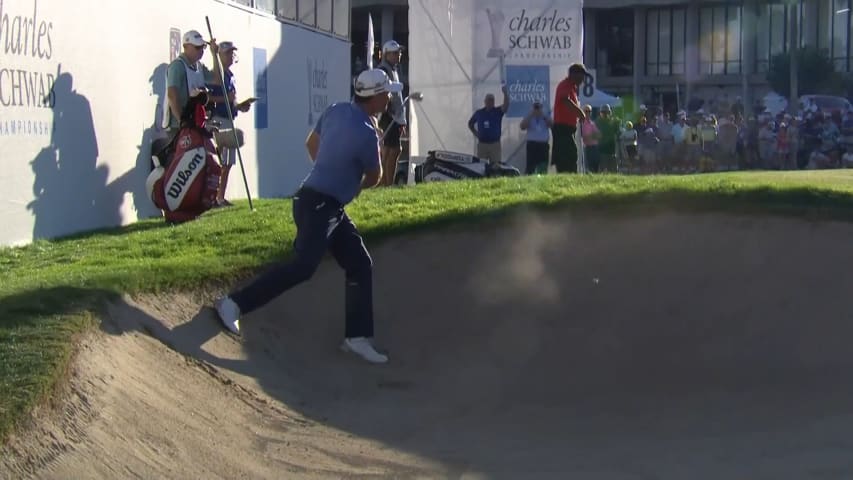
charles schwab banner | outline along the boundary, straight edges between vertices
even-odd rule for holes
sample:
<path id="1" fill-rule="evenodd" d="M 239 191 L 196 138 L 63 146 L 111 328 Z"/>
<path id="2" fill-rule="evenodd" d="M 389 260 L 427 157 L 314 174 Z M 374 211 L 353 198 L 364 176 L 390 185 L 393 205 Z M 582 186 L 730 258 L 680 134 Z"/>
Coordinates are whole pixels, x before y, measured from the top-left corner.
<path id="1" fill-rule="evenodd" d="M 569 64 L 582 61 L 583 34 L 582 21 L 582 2 L 578 0 L 533 0 L 522 2 L 510 0 L 475 0 L 477 4 L 473 33 L 473 48 L 475 93 L 474 98 L 475 105 L 482 102 L 482 97 L 487 93 L 494 93 L 500 103 L 499 89 L 502 83 L 506 84 L 512 102 L 508 117 L 523 117 L 535 100 L 547 105 L 551 105 L 553 91 L 560 80 L 565 77 Z"/>

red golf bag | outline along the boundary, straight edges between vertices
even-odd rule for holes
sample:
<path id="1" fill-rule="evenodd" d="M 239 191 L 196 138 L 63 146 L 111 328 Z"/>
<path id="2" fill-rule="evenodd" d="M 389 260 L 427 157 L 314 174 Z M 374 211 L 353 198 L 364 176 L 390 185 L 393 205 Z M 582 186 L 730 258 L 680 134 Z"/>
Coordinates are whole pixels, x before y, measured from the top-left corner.
<path id="1" fill-rule="evenodd" d="M 149 195 L 154 204 L 163 211 L 166 221 L 173 223 L 179 223 L 195 219 L 215 205 L 220 182 L 221 168 L 219 162 L 215 159 L 216 151 L 211 139 L 213 134 L 205 129 L 206 112 L 204 106 L 207 100 L 207 94 L 202 92 L 190 99 L 181 122 L 181 128 L 166 148 L 155 156 L 160 164 L 149 175 L 147 185 Z"/>

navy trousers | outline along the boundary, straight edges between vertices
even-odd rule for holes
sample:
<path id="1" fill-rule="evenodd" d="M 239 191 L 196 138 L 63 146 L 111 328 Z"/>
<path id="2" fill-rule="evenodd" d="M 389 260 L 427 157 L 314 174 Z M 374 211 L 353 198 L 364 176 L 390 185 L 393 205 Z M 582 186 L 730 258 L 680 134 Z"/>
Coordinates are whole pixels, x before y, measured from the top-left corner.
<path id="1" fill-rule="evenodd" d="M 355 225 L 347 215 L 342 205 L 333 197 L 302 187 L 293 198 L 293 215 L 297 230 L 295 242 L 295 256 L 289 261 L 275 265 L 259 276 L 249 285 L 232 293 L 231 298 L 239 307 L 242 314 L 247 314 L 261 307 L 286 291 L 312 277 L 328 250 L 345 272 L 345 334 L 347 338 L 373 336 L 372 270 L 372 260 Z"/>

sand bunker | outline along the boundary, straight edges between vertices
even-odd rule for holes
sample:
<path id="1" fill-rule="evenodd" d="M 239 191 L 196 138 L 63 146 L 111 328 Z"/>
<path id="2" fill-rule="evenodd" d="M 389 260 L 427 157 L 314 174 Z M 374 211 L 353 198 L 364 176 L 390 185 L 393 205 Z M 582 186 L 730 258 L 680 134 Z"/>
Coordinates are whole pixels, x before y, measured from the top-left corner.
<path id="1" fill-rule="evenodd" d="M 520 216 L 514 220 L 390 241 L 374 248 L 377 341 L 392 357 L 389 365 L 371 366 L 337 350 L 343 331 L 343 275 L 332 260 L 324 264 L 315 278 L 242 321 L 243 339 L 224 334 L 209 307 L 213 292 L 127 299 L 111 307 L 101 331 L 85 340 L 60 412 L 43 412 L 33 430 L 14 440 L 0 464 L 0 477 L 73 478 L 567 478 L 600 479 L 847 478 L 853 475 L 853 346 L 853 224 L 717 215 L 667 214 L 603 219 L 552 213 Z"/>

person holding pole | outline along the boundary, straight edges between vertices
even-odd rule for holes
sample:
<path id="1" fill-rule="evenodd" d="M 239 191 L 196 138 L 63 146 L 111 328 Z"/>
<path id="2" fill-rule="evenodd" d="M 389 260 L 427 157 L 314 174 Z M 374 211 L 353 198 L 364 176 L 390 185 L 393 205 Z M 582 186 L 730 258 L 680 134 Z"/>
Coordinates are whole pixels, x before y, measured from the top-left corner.
<path id="1" fill-rule="evenodd" d="M 328 249 L 345 272 L 345 329 L 342 349 L 356 354 L 370 363 L 386 363 L 389 357 L 376 351 L 371 341 L 374 332 L 372 261 L 358 230 L 345 211 L 345 206 L 355 199 L 362 189 L 378 186 L 382 173 L 379 134 L 373 117 L 386 109 L 392 94 L 402 91 L 402 84 L 392 81 L 380 68 L 362 71 L 354 84 L 355 94 L 353 101 L 335 103 L 326 109 L 308 135 L 306 147 L 314 166 L 292 199 L 292 212 L 297 231 L 294 243 L 294 256 L 286 262 L 272 267 L 249 284 L 217 300 L 215 307 L 223 326 L 233 333 L 239 334 L 241 316 L 249 314 L 295 286 L 311 279 Z"/>
<path id="2" fill-rule="evenodd" d="M 237 130 L 232 128 L 230 131 L 237 154 L 237 161 L 239 162 L 250 211 L 254 211 L 253 203 L 244 167 L 240 150 L 240 140 L 238 136 Z M 220 85 L 225 85 L 225 79 L 220 65 L 219 56 L 217 53 L 214 57 L 215 70 L 213 71 L 218 74 L 215 81 Z M 234 113 L 230 102 L 223 102 L 230 122 L 233 126 Z M 205 19 L 210 37 L 214 38 L 209 18 L 206 15 Z M 215 51 L 214 52 L 218 51 L 218 45 Z"/>
<path id="3" fill-rule="evenodd" d="M 401 137 L 406 135 L 407 115 L 406 106 L 401 92 L 393 94 L 386 111 L 382 112 L 379 122 L 379 127 L 386 132 L 382 142 L 381 150 L 383 167 L 383 176 L 381 185 L 388 186 L 393 184 L 399 158 L 401 154 Z M 393 40 L 388 40 L 382 47 L 382 60 L 377 67 L 383 70 L 393 82 L 401 83 L 399 76 L 399 66 L 402 54 L 403 46 Z"/>
<path id="4" fill-rule="evenodd" d="M 219 44 L 219 56 L 224 79 L 224 87 L 216 83 L 208 83 L 211 96 L 210 100 L 213 104 L 212 120 L 218 125 L 218 130 L 215 136 L 220 162 L 222 167 L 221 184 L 217 198 L 217 206 L 231 206 L 232 204 L 225 199 L 229 173 L 232 166 L 236 164 L 237 158 L 237 150 L 243 143 L 243 132 L 236 128 L 233 120 L 241 112 L 247 112 L 256 99 L 252 97 L 236 104 L 236 87 L 231 67 L 236 61 L 236 47 L 233 42 L 224 41 Z M 233 116 L 229 115 L 229 110 L 225 103 L 230 103 L 230 111 Z"/>

